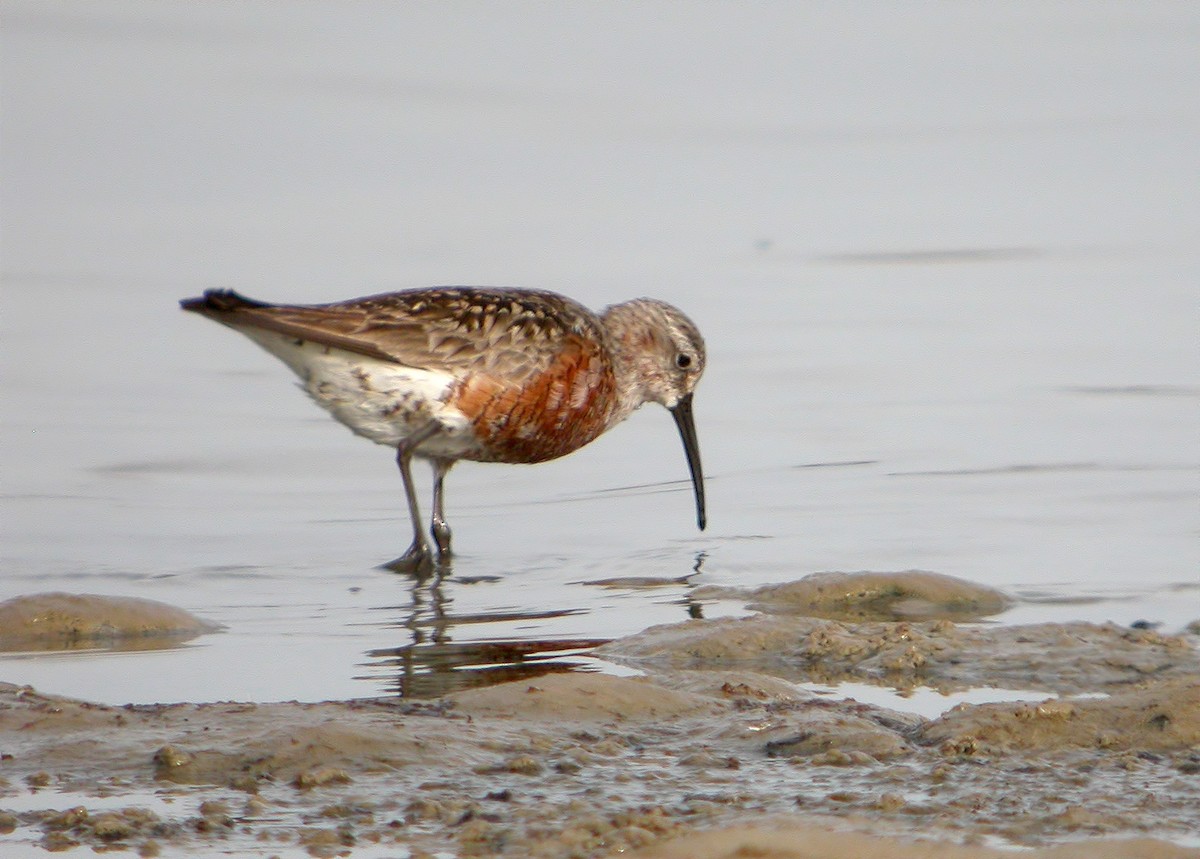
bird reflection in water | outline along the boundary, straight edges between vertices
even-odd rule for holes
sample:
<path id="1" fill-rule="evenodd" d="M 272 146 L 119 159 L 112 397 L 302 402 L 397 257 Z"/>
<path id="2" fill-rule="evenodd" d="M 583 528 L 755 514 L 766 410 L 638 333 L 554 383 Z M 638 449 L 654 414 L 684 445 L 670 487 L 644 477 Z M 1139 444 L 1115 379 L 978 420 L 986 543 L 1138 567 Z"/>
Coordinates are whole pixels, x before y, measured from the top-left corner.
<path id="1" fill-rule="evenodd" d="M 469 689 L 534 678 L 552 673 L 597 670 L 590 652 L 612 639 L 606 638 L 491 638 L 455 641 L 450 633 L 457 627 L 461 635 L 473 625 L 526 623 L 589 613 L 587 609 L 572 608 L 523 611 L 516 610 L 455 615 L 452 611 L 453 598 L 446 595 L 447 586 L 464 586 L 493 580 L 489 577 L 449 579 L 448 565 L 439 563 L 437 574 L 412 577 L 410 606 L 387 606 L 380 610 L 406 613 L 394 626 L 408 630 L 411 641 L 398 647 L 374 649 L 366 652 L 368 673 L 355 678 L 379 682 L 385 676 L 383 692 L 403 698 L 430 699 Z M 688 579 L 700 572 L 706 553 L 699 553 L 689 576 L 659 579 L 659 586 L 684 584 L 688 589 L 679 602 L 688 618 L 702 617 L 702 605 L 690 597 L 691 586 Z"/>

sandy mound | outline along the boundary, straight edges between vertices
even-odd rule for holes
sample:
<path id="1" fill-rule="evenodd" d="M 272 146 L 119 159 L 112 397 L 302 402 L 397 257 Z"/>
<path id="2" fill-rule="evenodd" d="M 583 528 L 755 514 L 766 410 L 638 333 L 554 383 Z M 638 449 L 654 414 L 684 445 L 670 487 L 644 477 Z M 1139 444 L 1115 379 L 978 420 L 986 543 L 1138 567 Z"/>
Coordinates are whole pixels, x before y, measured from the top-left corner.
<path id="1" fill-rule="evenodd" d="M 151 649 L 170 645 L 219 628 L 181 609 L 163 603 L 144 599 L 53 592 L 18 597 L 0 603 L 0 649 L 38 650 L 107 647 L 115 649 Z"/>
<path id="2" fill-rule="evenodd" d="M 917 843 L 832 830 L 812 825 L 797 825 L 794 821 L 770 820 L 755 826 L 741 826 L 684 835 L 643 850 L 621 854 L 635 859 L 809 859 L 982 859 L 1013 859 L 1012 851 L 930 842 Z M 1133 840 L 1092 841 L 1079 845 L 1068 845 L 1024 852 L 1018 855 L 1032 859 L 1195 859 L 1199 852 L 1148 839 Z"/>
<path id="3" fill-rule="evenodd" d="M 1072 747 L 1132 751 L 1157 752 L 1200 747 L 1200 678 L 1148 684 L 1104 699 L 1053 699 L 1035 704 L 987 704 L 956 708 L 923 728 L 919 735 L 922 741 L 947 744 L 951 748 L 970 753 L 994 753 L 1013 750 L 1058 749 Z"/>
<path id="4" fill-rule="evenodd" d="M 832 572 L 812 574 L 799 580 L 752 589 L 709 587 L 698 588 L 692 593 L 696 599 L 729 598 L 745 598 L 753 609 L 769 613 L 796 614 L 843 620 L 911 620 L 944 618 L 964 620 L 997 614 L 1008 607 L 1012 601 L 999 591 L 947 575 L 921 571 L 900 572 Z"/>
<path id="5" fill-rule="evenodd" d="M 508 718 L 549 719 L 566 723 L 602 721 L 621 722 L 676 718 L 688 714 L 713 711 L 712 702 L 704 697 L 670 690 L 643 680 L 596 674 L 545 675 L 532 683 L 526 683 L 523 695 L 519 683 L 477 689 L 449 696 L 448 700 L 459 714 Z"/>
<path id="6" fill-rule="evenodd" d="M 657 627 L 599 648 L 598 655 L 645 668 L 740 668 L 791 679 L 832 683 L 848 680 L 882 683 L 899 689 L 927 685 L 944 691 L 980 687 L 1045 690 L 1062 693 L 1094 692 L 1154 678 L 1189 677 L 1200 671 L 1200 657 L 1185 638 L 1107 625 L 1081 623 L 982 628 L 955 625 L 948 621 L 850 623 L 806 617 L 753 616 L 748 618 L 703 620 Z"/>

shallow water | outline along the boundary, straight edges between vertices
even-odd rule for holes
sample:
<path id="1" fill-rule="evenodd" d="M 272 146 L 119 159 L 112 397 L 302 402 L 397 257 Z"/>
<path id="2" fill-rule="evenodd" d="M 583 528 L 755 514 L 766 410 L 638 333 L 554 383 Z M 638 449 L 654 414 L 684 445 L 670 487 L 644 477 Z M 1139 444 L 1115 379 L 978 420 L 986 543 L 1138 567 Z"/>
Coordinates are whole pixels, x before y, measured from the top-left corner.
<path id="1" fill-rule="evenodd" d="M 1200 617 L 1196 496 L 1200 469 L 1200 334 L 1195 92 L 1200 11 L 1187 2 L 1098 9 L 1087 3 L 915 10 L 763 7 L 747 15 L 666 5 L 475 8 L 98 3 L 53 5 L 3 0 L 5 103 L 3 164 L 4 394 L 0 598 L 50 590 L 128 595 L 173 602 L 227 628 L 169 651 L 8 655 L 0 657 L 0 679 L 105 702 L 235 699 L 275 700 L 432 693 L 497 677 L 582 663 L 587 644 L 698 615 L 740 614 L 740 603 L 691 600 L 693 584 L 757 585 L 826 570 L 935 570 L 1000 588 L 1020 599 L 999 621 L 1150 621 L 1171 632 Z M 304 400 L 282 365 L 230 331 L 180 313 L 175 301 L 217 285 L 280 301 L 317 301 L 434 283 L 509 284 L 559 289 L 595 307 L 647 293 L 681 305 L 707 335 L 710 365 L 695 402 L 709 495 L 709 531 L 696 533 L 682 450 L 667 414 L 651 406 L 571 458 L 530 468 L 461 464 L 448 479 L 448 506 L 459 553 L 446 580 L 421 583 L 377 568 L 407 545 L 402 493 L 389 452 L 354 438 Z M 582 584 L 629 577 L 680 580 L 655 588 Z"/>

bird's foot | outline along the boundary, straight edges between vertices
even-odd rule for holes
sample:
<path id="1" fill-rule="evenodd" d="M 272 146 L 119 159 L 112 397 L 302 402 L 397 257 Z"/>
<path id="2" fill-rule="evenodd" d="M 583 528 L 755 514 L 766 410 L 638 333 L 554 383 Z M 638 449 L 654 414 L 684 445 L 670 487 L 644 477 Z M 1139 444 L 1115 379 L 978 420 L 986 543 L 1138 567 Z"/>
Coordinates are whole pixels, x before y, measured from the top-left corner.
<path id="1" fill-rule="evenodd" d="M 434 572 L 435 568 L 435 557 L 428 544 L 422 540 L 413 543 L 403 555 L 381 566 L 386 569 L 396 572 L 412 574 L 422 576 Z"/>

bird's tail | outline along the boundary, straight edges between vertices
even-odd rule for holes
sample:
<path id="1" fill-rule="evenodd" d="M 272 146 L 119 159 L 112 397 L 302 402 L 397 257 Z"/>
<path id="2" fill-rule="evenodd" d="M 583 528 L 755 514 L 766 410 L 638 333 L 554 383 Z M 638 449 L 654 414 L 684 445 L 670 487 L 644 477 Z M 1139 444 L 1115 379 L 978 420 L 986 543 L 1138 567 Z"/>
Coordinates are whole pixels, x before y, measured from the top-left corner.
<path id="1" fill-rule="evenodd" d="M 219 318 L 224 315 L 247 309 L 269 307 L 268 303 L 246 298 L 231 290 L 219 289 L 211 289 L 205 291 L 202 296 L 181 300 L 180 305 L 184 310 L 197 313 L 212 318 Z"/>

